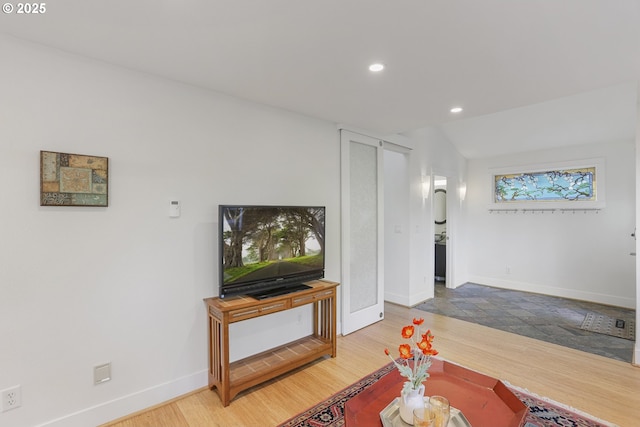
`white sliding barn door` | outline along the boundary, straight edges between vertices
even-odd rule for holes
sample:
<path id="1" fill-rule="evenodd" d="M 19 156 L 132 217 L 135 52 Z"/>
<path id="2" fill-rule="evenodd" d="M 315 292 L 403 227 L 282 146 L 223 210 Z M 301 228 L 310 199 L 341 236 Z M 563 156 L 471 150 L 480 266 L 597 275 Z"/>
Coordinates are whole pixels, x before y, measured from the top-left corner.
<path id="1" fill-rule="evenodd" d="M 342 233 L 342 277 L 341 281 L 342 299 L 342 335 L 347 334 L 380 320 L 384 317 L 383 258 L 383 141 L 342 130 L 341 135 L 341 185 L 342 207 L 341 211 Z"/>

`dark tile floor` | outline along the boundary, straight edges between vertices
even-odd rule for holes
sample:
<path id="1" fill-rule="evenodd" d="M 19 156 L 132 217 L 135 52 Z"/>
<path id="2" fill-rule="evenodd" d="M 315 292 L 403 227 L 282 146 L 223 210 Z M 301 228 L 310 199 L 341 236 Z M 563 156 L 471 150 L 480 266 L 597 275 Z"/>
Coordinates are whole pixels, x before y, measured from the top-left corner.
<path id="1" fill-rule="evenodd" d="M 579 329 L 586 314 L 590 311 L 622 319 L 635 319 L 635 310 L 519 291 L 508 290 L 468 283 L 454 289 L 447 289 L 442 282 L 437 282 L 435 288 L 435 298 L 418 305 L 418 309 L 484 325 L 490 327 L 627 362 L 632 362 L 634 341 L 586 331 Z"/>

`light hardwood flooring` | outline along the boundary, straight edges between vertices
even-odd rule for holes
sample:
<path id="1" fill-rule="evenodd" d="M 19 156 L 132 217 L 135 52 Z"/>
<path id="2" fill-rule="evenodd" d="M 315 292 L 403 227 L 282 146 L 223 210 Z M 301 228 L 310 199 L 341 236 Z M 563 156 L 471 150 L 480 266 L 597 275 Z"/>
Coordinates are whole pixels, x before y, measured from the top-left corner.
<path id="1" fill-rule="evenodd" d="M 158 406 L 105 425 L 111 427 L 230 427 L 276 426 L 389 362 L 383 351 L 387 347 L 392 349 L 401 343 L 400 329 L 415 317 L 422 317 L 435 336 L 434 346 L 440 351 L 441 357 L 578 409 L 623 427 L 640 427 L 640 368 L 631 364 L 447 317 L 386 303 L 384 320 L 347 336 L 338 338 L 338 357 L 322 359 L 296 371 L 239 394 L 227 408 L 223 407 L 215 391 L 205 388 Z"/>

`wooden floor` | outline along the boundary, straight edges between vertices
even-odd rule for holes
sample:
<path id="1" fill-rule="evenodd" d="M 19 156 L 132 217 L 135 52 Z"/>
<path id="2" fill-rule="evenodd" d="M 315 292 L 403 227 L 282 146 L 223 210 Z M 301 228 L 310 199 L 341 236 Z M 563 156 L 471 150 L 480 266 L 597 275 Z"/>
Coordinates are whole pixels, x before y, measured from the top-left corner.
<path id="1" fill-rule="evenodd" d="M 611 359 L 520 336 L 451 318 L 386 303 L 384 320 L 338 340 L 338 357 L 323 359 L 282 377 L 241 393 L 225 409 L 214 391 L 202 389 L 180 398 L 105 425 L 111 427 L 232 427 L 275 426 L 356 381 L 389 362 L 383 351 L 386 346 L 394 350 L 401 342 L 399 329 L 414 317 L 424 317 L 425 323 L 435 334 L 434 344 L 443 358 L 508 382 L 537 394 L 553 399 L 623 427 L 640 427 L 640 367 Z"/>

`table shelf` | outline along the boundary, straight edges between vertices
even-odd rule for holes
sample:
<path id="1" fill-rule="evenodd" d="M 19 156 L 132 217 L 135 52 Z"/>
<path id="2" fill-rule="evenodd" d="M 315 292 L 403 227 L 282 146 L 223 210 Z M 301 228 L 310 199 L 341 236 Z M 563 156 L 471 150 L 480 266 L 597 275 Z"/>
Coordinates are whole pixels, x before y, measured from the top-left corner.
<path id="1" fill-rule="evenodd" d="M 305 283 L 309 289 L 262 300 L 244 296 L 226 299 L 212 298 L 205 299 L 208 308 L 209 320 L 209 387 L 217 391 L 224 406 L 228 406 L 233 397 L 242 391 L 297 368 L 324 356 L 336 357 L 336 289 L 338 283 L 322 280 Z M 229 324 L 299 307 L 308 304 L 313 304 L 313 334 L 231 363 L 229 361 Z"/>

